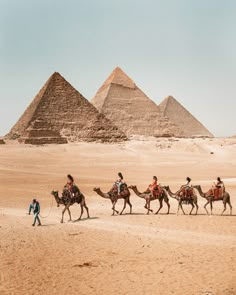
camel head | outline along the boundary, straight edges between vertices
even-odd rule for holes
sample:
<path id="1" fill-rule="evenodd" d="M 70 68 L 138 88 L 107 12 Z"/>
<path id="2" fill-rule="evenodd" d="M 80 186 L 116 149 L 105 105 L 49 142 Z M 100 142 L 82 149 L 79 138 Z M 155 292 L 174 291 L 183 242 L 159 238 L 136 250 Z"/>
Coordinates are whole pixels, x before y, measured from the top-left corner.
<path id="1" fill-rule="evenodd" d="M 196 189 L 200 189 L 201 188 L 200 185 L 193 185 L 192 187 Z"/>
<path id="2" fill-rule="evenodd" d="M 133 185 L 128 186 L 129 189 L 137 189 L 137 186 Z"/>
<path id="3" fill-rule="evenodd" d="M 54 189 L 51 193 L 52 195 L 58 197 L 58 191 L 54 191 Z"/>
<path id="4" fill-rule="evenodd" d="M 95 187 L 94 189 L 93 187 L 93 191 L 97 192 L 101 190 L 100 189 L 99 187 Z"/>
<path id="5" fill-rule="evenodd" d="M 161 187 L 165 190 L 169 190 L 169 186 L 167 185 L 168 186 L 163 186 Z"/>
<path id="6" fill-rule="evenodd" d="M 58 192 L 59 191 L 52 191 L 51 193 L 54 197 L 58 198 L 59 197 Z M 60 206 L 58 202 L 57 203 L 57 207 L 59 207 Z"/>

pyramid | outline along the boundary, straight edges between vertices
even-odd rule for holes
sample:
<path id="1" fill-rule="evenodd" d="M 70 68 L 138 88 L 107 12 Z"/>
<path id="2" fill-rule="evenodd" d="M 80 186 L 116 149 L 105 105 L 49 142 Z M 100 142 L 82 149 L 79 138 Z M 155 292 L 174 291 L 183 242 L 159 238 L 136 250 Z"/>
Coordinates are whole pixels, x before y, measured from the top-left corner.
<path id="1" fill-rule="evenodd" d="M 55 72 L 47 81 L 20 118 L 7 135 L 8 138 L 18 138 L 19 141 L 32 144 L 57 143 L 65 143 L 68 141 L 92 141 L 113 142 L 125 140 L 126 136 L 103 115 L 98 112 L 95 107 L 64 79 L 59 73 Z"/>
<path id="2" fill-rule="evenodd" d="M 158 106 L 142 92 L 132 80 L 132 79 L 125 74 L 118 66 L 113 71 L 97 92 L 95 96 L 92 100 L 93 105 L 97 108 L 99 112 L 105 115 L 109 119 L 121 130 L 128 136 L 133 135 L 156 136 L 181 136 L 181 132 L 178 127 L 162 114 Z"/>
<path id="3" fill-rule="evenodd" d="M 162 102 L 159 106 L 164 116 L 166 116 L 173 122 L 182 130 L 184 138 L 185 137 L 213 137 L 212 133 L 207 130 L 201 123 L 172 96 L 167 96 Z"/>

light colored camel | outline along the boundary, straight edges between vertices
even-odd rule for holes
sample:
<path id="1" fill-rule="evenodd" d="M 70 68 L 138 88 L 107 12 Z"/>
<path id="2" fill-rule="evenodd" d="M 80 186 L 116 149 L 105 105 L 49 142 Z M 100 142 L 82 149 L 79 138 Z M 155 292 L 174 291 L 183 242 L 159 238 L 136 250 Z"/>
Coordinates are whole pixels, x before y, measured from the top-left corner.
<path id="1" fill-rule="evenodd" d="M 163 186 L 163 190 L 164 188 L 166 190 L 170 197 L 176 199 L 178 202 L 178 207 L 176 215 L 177 214 L 178 214 L 180 207 L 184 215 L 185 213 L 183 209 L 182 204 L 183 202 L 187 202 L 187 204 L 191 204 L 192 208 L 189 214 L 190 215 L 191 215 L 194 208 L 196 205 L 196 210 L 195 215 L 197 215 L 198 209 L 199 208 L 197 202 L 197 197 L 193 192 L 193 195 L 187 198 L 185 196 L 181 196 L 180 194 L 181 190 L 179 190 L 175 193 L 172 192 L 169 186 Z"/>
<path id="2" fill-rule="evenodd" d="M 112 204 L 113 216 L 115 213 L 119 214 L 119 213 L 115 208 L 116 202 L 117 204 L 118 199 L 124 199 L 124 205 L 122 210 L 120 213 L 121 216 L 123 212 L 126 207 L 127 202 L 130 207 L 130 215 L 132 212 L 132 205 L 130 201 L 130 192 L 127 186 L 128 185 L 124 185 L 124 190 L 119 195 L 117 192 L 114 188 L 114 185 L 112 188 L 109 193 L 103 193 L 100 188 L 95 188 L 93 189 L 97 194 L 106 199 L 110 199 L 110 200 Z"/>
<path id="3" fill-rule="evenodd" d="M 62 212 L 61 224 L 62 222 L 63 224 L 64 214 L 67 209 L 69 216 L 69 221 L 71 221 L 71 213 L 69 207 L 75 204 L 75 203 L 80 204 L 81 209 L 81 213 L 79 218 L 76 221 L 80 220 L 83 214 L 84 210 L 83 208 L 85 208 L 87 212 L 87 218 L 90 218 L 89 214 L 89 210 L 86 204 L 84 195 L 80 192 L 81 193 L 77 196 L 72 198 L 69 198 L 59 197 L 58 191 L 52 191 L 51 193 L 54 197 L 56 201 L 58 208 L 60 205 L 61 204 L 65 206 L 65 207 Z"/>
<path id="4" fill-rule="evenodd" d="M 212 204 L 214 201 L 218 201 L 222 200 L 223 202 L 224 208 L 221 214 L 222 216 L 226 209 L 226 204 L 228 204 L 230 208 L 230 215 L 232 215 L 232 207 L 230 199 L 230 196 L 228 192 L 224 191 L 223 196 L 219 198 L 216 199 L 215 200 L 213 195 L 208 195 L 208 194 L 203 192 L 201 186 L 199 185 L 194 185 L 196 186 L 192 186 L 199 192 L 199 195 L 207 200 L 207 202 L 204 206 L 204 207 L 208 215 L 209 213 L 206 207 L 209 203 L 210 204 L 211 214 L 212 214 L 213 207 Z"/>
<path id="5" fill-rule="evenodd" d="M 128 187 L 131 189 L 132 189 L 137 196 L 144 199 L 146 202 L 144 208 L 148 209 L 147 210 L 147 214 L 149 214 L 150 210 L 152 213 L 153 211 L 154 210 L 150 209 L 150 202 L 154 200 L 159 200 L 160 207 L 159 208 L 155 214 L 158 214 L 161 209 L 163 206 L 163 200 L 165 201 L 168 207 L 168 211 L 167 214 L 169 214 L 170 207 L 169 200 L 167 194 L 163 189 L 162 192 L 160 195 L 155 195 L 153 196 L 151 192 L 145 192 L 141 193 L 137 188 L 137 186 L 132 185 Z"/>

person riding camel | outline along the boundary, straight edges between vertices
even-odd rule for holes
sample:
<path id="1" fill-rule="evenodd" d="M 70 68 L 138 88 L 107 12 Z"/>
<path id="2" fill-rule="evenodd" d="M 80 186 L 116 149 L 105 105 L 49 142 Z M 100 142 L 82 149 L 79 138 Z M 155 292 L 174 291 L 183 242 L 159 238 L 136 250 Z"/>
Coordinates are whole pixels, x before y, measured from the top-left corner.
<path id="1" fill-rule="evenodd" d="M 67 182 L 65 186 L 64 185 L 63 193 L 65 193 L 71 200 L 74 197 L 78 196 L 80 191 L 79 192 L 79 188 L 74 184 L 74 179 L 69 173 L 67 176 Z"/>
<path id="2" fill-rule="evenodd" d="M 121 192 L 121 189 L 123 184 L 124 184 L 123 176 L 121 172 L 119 172 L 118 175 L 119 178 L 115 181 L 115 184 L 117 187 L 118 196 Z"/>
<path id="3" fill-rule="evenodd" d="M 191 188 L 191 184 L 190 186 L 191 180 L 191 178 L 189 177 L 186 178 L 186 182 L 185 184 L 181 186 L 181 188 L 179 192 L 180 196 L 183 196 L 188 195 L 188 192 Z"/>
<path id="4" fill-rule="evenodd" d="M 149 186 L 147 190 L 147 192 L 150 191 L 152 195 L 153 198 L 155 194 L 153 193 L 156 191 L 158 191 L 160 195 L 161 191 L 161 189 L 159 184 L 157 182 L 158 180 L 156 176 L 153 176 L 153 180 L 151 184 Z"/>
<path id="5" fill-rule="evenodd" d="M 216 188 L 224 188 L 225 186 L 224 187 L 224 183 L 219 176 L 218 178 L 217 176 L 217 182 L 214 182 L 213 184 L 215 189 Z"/>
<path id="6" fill-rule="evenodd" d="M 220 177 L 217 177 L 217 181 L 213 183 L 213 188 L 212 186 L 213 190 L 213 194 L 214 194 L 214 190 L 217 190 L 217 196 L 219 193 L 221 188 L 221 193 L 223 194 L 225 190 L 225 186 L 223 181 L 222 181 Z"/>

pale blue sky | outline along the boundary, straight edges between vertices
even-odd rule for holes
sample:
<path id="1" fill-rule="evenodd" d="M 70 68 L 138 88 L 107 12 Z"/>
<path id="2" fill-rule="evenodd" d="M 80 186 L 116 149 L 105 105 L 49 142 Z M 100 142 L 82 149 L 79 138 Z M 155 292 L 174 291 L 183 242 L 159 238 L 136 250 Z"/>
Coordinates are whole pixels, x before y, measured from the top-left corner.
<path id="1" fill-rule="evenodd" d="M 90 101 L 102 83 L 116 66 L 120 66 L 152 100 L 158 103 L 166 96 L 172 95 L 203 123 L 215 136 L 229 136 L 236 133 L 236 0 L 147 0 L 143 1 L 133 0 L 66 0 L 0 0 L 0 135 L 6 134 L 15 123 L 51 74 L 55 71 L 59 72 Z"/>

